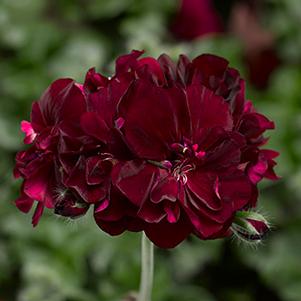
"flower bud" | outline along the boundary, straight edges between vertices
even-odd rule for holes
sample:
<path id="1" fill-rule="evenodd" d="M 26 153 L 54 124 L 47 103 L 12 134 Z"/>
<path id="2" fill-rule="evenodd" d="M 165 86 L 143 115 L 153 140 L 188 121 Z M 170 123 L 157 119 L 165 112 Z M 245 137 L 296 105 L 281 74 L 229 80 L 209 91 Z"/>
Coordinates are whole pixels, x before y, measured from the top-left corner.
<path id="1" fill-rule="evenodd" d="M 234 221 L 232 224 L 231 229 L 234 234 L 243 240 L 250 242 L 259 242 L 265 237 L 267 233 L 270 229 L 268 221 L 260 214 L 255 212 L 249 211 L 238 211 L 235 216 Z"/>
<path id="2" fill-rule="evenodd" d="M 74 218 L 80 217 L 86 213 L 89 207 L 89 206 L 86 202 L 81 201 L 71 194 L 71 193 L 67 192 L 59 201 L 55 204 L 54 212 L 55 214 L 67 217 Z"/>

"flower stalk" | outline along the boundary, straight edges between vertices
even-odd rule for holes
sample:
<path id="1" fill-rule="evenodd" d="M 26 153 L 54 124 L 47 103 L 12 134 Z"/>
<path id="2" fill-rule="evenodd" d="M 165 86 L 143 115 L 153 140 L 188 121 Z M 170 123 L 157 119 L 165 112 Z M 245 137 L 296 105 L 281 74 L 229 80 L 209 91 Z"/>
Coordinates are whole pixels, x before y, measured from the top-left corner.
<path id="1" fill-rule="evenodd" d="M 138 297 L 138 301 L 151 301 L 151 297 L 153 284 L 154 264 L 154 246 L 152 242 L 148 239 L 144 232 L 142 233 L 141 248 L 141 271 L 140 288 Z"/>

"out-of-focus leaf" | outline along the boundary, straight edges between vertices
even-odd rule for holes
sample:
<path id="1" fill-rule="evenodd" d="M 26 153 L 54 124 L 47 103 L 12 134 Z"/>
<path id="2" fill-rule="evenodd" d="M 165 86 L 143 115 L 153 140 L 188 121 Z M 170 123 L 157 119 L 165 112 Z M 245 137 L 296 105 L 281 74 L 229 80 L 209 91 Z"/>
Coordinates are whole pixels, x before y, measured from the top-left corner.
<path id="1" fill-rule="evenodd" d="M 81 34 L 76 34 L 68 39 L 59 53 L 50 61 L 49 66 L 49 71 L 52 77 L 56 78 L 61 77 L 70 77 L 75 79 L 79 81 L 83 81 L 84 77 L 84 72 L 93 66 L 97 67 L 101 66 L 104 62 L 106 54 L 106 41 L 92 34 L 88 33 L 83 33 Z"/>

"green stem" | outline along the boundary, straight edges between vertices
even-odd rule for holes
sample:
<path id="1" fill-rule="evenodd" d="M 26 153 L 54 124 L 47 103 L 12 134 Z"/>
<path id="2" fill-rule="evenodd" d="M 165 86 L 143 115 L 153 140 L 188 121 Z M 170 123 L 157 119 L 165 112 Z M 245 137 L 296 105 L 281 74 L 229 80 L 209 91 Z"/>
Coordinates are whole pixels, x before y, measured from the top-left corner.
<path id="1" fill-rule="evenodd" d="M 153 283 L 154 265 L 154 246 L 151 241 L 147 238 L 144 232 L 143 231 L 141 245 L 142 249 L 141 250 L 141 270 L 140 289 L 138 299 L 138 301 L 151 301 L 151 296 Z"/>

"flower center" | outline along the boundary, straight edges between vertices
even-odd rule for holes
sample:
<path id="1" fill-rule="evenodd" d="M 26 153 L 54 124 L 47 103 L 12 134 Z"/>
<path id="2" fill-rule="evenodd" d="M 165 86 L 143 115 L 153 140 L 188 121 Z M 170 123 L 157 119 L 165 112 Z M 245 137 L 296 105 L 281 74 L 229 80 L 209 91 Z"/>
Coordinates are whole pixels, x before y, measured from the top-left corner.
<path id="1" fill-rule="evenodd" d="M 185 161 L 179 163 L 175 165 L 172 171 L 172 174 L 178 182 L 181 182 L 184 186 L 187 182 L 187 176 L 186 174 L 190 171 L 194 170 L 195 168 L 195 166 L 191 163 L 187 162 L 187 160 L 183 160 Z"/>
<path id="2" fill-rule="evenodd" d="M 161 168 L 169 171 L 176 180 L 184 185 L 187 183 L 187 174 L 191 171 L 196 169 L 196 164 L 201 161 L 202 161 L 206 154 L 204 151 L 200 150 L 199 146 L 197 144 L 183 143 L 185 144 L 175 143 L 170 146 L 174 153 L 172 160 L 165 160 L 160 162 L 149 160 L 147 161 L 150 163 Z"/>

